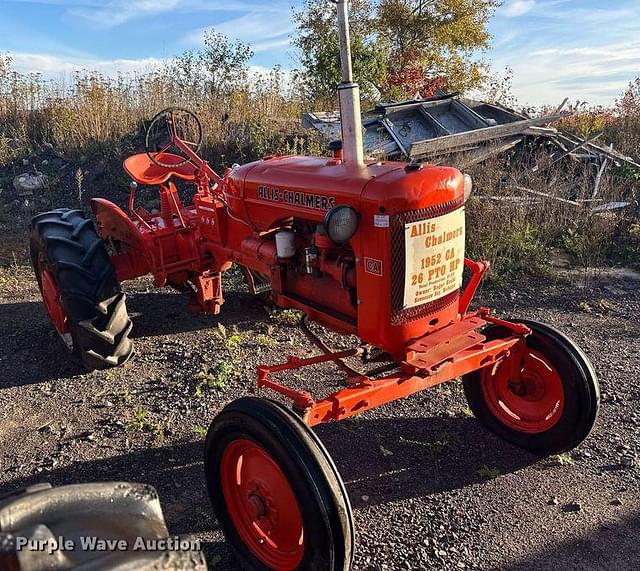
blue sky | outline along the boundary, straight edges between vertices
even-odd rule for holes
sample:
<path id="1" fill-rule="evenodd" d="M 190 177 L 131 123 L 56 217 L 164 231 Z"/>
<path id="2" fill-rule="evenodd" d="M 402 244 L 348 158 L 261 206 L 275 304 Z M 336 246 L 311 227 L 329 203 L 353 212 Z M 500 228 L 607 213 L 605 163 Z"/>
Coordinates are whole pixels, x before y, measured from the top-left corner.
<path id="1" fill-rule="evenodd" d="M 163 59 L 201 45 L 203 28 L 213 27 L 229 36 L 252 44 L 255 54 L 252 64 L 257 68 L 281 65 L 284 70 L 296 67 L 296 54 L 289 44 L 292 31 L 291 6 L 299 4 L 297 0 L 0 0 L 0 52 L 10 52 L 19 71 L 38 71 L 49 77 L 57 77 L 79 68 L 97 69 L 109 74 L 148 69 Z M 522 104 L 560 103 L 564 97 L 599 104 L 610 104 L 640 72 L 640 0 L 604 1 L 590 0 L 506 0 L 491 24 L 494 48 L 484 56 L 497 71 L 509 65 L 514 71 L 514 92 Z"/>

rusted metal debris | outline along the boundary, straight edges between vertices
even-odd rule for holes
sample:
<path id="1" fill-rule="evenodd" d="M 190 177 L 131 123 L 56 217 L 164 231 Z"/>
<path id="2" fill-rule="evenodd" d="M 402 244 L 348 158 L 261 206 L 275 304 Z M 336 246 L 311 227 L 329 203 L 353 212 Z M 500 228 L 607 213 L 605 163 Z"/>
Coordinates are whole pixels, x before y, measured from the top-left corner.
<path id="1" fill-rule="evenodd" d="M 610 148 L 601 147 L 595 144 L 599 134 L 586 140 L 548 126 L 572 113 L 561 111 L 562 105 L 554 114 L 534 118 L 499 105 L 464 98 L 457 94 L 448 94 L 426 99 L 377 105 L 373 110 L 363 113 L 364 139 L 365 154 L 370 158 L 395 159 L 430 160 L 446 154 L 481 150 L 487 146 L 500 153 L 528 137 L 543 137 L 554 143 L 560 155 L 581 158 L 604 158 L 627 163 L 640 169 L 640 164 Z M 311 112 L 303 114 L 303 127 L 317 129 L 326 140 L 340 139 L 341 127 L 338 111 L 328 112 Z M 492 155 L 478 154 L 484 160 Z"/>
<path id="2" fill-rule="evenodd" d="M 532 173 L 563 161 L 570 161 L 576 166 L 591 164 L 594 171 L 595 183 L 590 198 L 594 206 L 609 211 L 608 205 L 599 204 L 598 193 L 604 173 L 612 165 L 620 166 L 624 164 L 640 170 L 640 165 L 631 158 L 614 150 L 612 146 L 607 147 L 596 144 L 602 133 L 597 133 L 587 139 L 555 129 L 551 125 L 571 113 L 562 111 L 567 100 L 550 115 L 534 118 L 501 105 L 468 99 L 456 94 L 440 94 L 432 98 L 382 104 L 363 114 L 363 138 L 365 155 L 370 159 L 423 161 L 435 164 L 446 162 L 466 170 L 493 157 L 527 148 L 543 148 L 548 158 L 544 164 L 530 166 Z M 341 137 L 341 126 L 338 111 L 306 113 L 302 117 L 304 127 L 317 130 L 327 142 Z M 581 206 L 584 201 L 566 200 L 561 200 Z M 611 207 L 618 208 L 629 203 L 619 202 Z"/>

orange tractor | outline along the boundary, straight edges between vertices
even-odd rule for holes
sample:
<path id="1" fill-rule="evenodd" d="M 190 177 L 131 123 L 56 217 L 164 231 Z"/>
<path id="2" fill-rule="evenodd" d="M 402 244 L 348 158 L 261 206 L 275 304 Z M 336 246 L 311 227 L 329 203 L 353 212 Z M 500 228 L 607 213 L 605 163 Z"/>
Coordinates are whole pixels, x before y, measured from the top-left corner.
<path id="1" fill-rule="evenodd" d="M 229 169 L 219 177 L 198 154 L 203 128 L 191 112 L 173 107 L 158 114 L 147 129 L 146 152 L 128 158 L 123 166 L 133 180 L 127 213 L 107 199 L 91 201 L 97 225 L 77 210 L 58 209 L 33 218 L 31 248 L 33 263 L 49 318 L 71 352 L 90 368 L 122 365 L 132 354 L 131 327 L 120 282 L 151 274 L 157 287 L 170 285 L 189 293 L 200 309 L 216 315 L 224 301 L 220 276 L 234 264 L 240 265 L 252 293 L 268 289 L 273 303 L 280 308 L 294 308 L 334 331 L 358 336 L 365 345 L 374 346 L 390 365 L 362 375 L 341 361 L 349 357 L 372 358 L 362 347 L 305 358 L 291 356 L 282 364 L 259 366 L 257 384 L 291 399 L 292 410 L 268 399 L 240 398 L 223 409 L 211 424 L 205 443 L 206 480 L 212 505 L 230 543 L 245 568 L 256 569 L 349 569 L 353 555 L 354 531 L 348 497 L 333 462 L 310 427 L 351 416 L 461 376 L 470 408 L 483 425 L 514 444 L 543 455 L 572 449 L 588 436 L 599 408 L 599 390 L 593 367 L 582 351 L 562 333 L 537 322 L 499 320 L 486 308 L 470 310 L 471 300 L 489 264 L 465 259 L 465 202 L 472 181 L 454 168 L 363 160 L 358 87 L 352 82 L 345 1 L 337 2 L 341 36 L 343 83 L 339 86 L 343 143 L 332 145 L 332 157 L 276 156 Z M 275 373 L 332 361 L 346 371 L 345 388 L 321 398 L 278 382 Z M 137 184 L 159 186 L 160 210 L 151 214 L 133 204 Z M 196 186 L 192 204 L 181 203 L 175 181 Z"/>

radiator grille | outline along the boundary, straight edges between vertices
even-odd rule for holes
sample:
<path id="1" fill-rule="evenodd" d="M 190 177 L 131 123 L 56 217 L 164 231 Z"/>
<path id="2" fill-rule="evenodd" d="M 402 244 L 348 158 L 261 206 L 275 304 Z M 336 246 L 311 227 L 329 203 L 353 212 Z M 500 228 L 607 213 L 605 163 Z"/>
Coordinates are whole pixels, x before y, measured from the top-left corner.
<path id="1" fill-rule="evenodd" d="M 421 319 L 442 310 L 457 301 L 460 292 L 455 291 L 439 299 L 414 307 L 403 309 L 405 269 L 405 248 L 404 229 L 406 224 L 427 220 L 441 216 L 460 208 L 463 204 L 464 198 L 460 198 L 428 208 L 397 213 L 391 217 L 391 256 L 392 264 L 391 297 L 392 311 L 391 324 L 395 326 Z"/>

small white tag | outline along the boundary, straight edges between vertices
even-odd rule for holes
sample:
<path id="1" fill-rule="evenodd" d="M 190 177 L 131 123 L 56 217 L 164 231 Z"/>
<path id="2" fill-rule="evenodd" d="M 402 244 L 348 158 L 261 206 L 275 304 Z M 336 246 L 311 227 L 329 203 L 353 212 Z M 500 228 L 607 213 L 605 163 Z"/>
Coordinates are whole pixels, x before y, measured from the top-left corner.
<path id="1" fill-rule="evenodd" d="M 385 214 L 381 214 L 381 215 L 376 214 L 375 216 L 374 214 L 374 227 L 383 228 L 388 228 L 389 226 L 389 215 Z"/>

